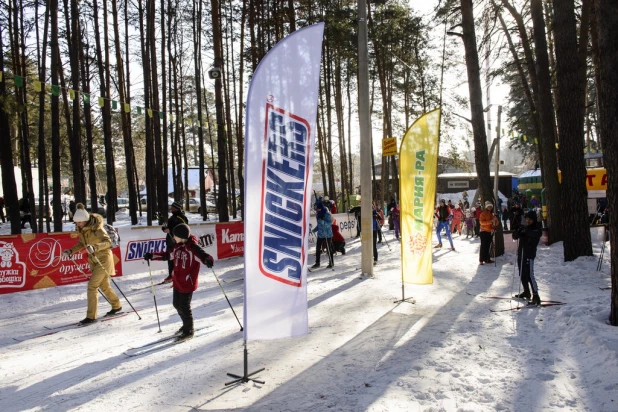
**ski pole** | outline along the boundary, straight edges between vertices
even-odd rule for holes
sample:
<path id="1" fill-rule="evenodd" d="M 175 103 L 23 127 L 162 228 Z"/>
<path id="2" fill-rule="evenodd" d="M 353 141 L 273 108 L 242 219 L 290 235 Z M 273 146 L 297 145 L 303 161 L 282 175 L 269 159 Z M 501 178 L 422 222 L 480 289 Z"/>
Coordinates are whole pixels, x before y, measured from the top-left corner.
<path id="1" fill-rule="evenodd" d="M 162 332 L 161 328 L 160 323 L 156 298 L 156 294 L 154 288 L 154 286 L 150 264 L 150 260 L 147 260 L 149 270 L 149 274 L 151 283 L 151 291 L 153 295 L 155 308 L 159 329 L 158 333 Z"/>
<path id="2" fill-rule="evenodd" d="M 215 269 L 210 268 L 222 291 L 237 321 L 240 327 L 240 331 L 243 331 L 244 329 L 237 316 L 228 298 L 226 293 L 221 284 L 214 270 Z"/>
<path id="3" fill-rule="evenodd" d="M 99 259 L 96 255 L 92 254 L 95 260 L 103 269 L 119 291 L 127 302 L 138 317 L 139 321 L 140 320 L 142 319 L 138 312 L 137 311 L 130 302 L 126 296 L 119 287 L 113 278 L 107 270 L 102 264 Z"/>
<path id="4" fill-rule="evenodd" d="M 380 232 L 382 232 L 382 237 L 384 240 L 389 250 L 390 252 L 391 250 L 391 248 L 386 236 L 382 230 L 382 227 L 380 227 Z"/>
<path id="5" fill-rule="evenodd" d="M 79 266 L 72 258 L 71 260 L 75 266 L 82 275 L 89 279 L 90 278 Z M 99 288 L 97 288 L 98 291 L 111 306 L 111 303 Z"/>

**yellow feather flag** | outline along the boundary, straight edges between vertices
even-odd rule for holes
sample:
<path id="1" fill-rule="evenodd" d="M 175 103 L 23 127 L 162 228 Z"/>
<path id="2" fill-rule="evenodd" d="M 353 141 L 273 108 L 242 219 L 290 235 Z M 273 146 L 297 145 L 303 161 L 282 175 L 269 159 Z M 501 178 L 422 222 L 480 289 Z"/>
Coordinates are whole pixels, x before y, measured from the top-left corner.
<path id="1" fill-rule="evenodd" d="M 400 159 L 400 177 L 401 233 L 402 279 L 404 283 L 423 284 L 433 284 L 432 261 L 432 239 L 434 212 L 434 202 L 436 194 L 436 187 L 438 144 L 441 110 L 436 109 L 421 116 L 407 131 L 403 139 L 399 153 Z"/>
<path id="2" fill-rule="evenodd" d="M 147 109 L 148 116 L 151 118 L 153 117 L 153 110 L 151 109 Z"/>
<path id="3" fill-rule="evenodd" d="M 131 107 L 129 103 L 125 103 L 124 105 L 124 109 L 126 113 L 130 113 L 131 109 Z"/>
<path id="4" fill-rule="evenodd" d="M 76 95 L 75 90 L 69 89 L 68 91 L 70 100 L 75 100 Z"/>
<path id="5" fill-rule="evenodd" d="M 35 80 L 34 83 L 34 90 L 37 92 L 41 92 L 42 90 L 42 83 L 39 81 Z"/>
<path id="6" fill-rule="evenodd" d="M 102 97 L 98 97 L 98 103 L 100 107 L 104 107 L 105 105 L 105 99 Z"/>

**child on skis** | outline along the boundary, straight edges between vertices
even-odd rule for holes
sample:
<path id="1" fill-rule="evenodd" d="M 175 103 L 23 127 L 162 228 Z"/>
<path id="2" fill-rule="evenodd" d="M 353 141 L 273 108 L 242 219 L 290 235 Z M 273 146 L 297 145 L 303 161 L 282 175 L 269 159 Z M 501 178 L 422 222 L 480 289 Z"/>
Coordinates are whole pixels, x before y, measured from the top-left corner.
<path id="1" fill-rule="evenodd" d="M 473 213 L 468 209 L 466 212 L 466 218 L 465 222 L 466 230 L 466 240 L 470 237 L 474 238 L 474 229 L 475 221 Z"/>
<path id="2" fill-rule="evenodd" d="M 214 259 L 202 249 L 198 244 L 198 240 L 196 236 L 191 234 L 189 225 L 184 224 L 179 224 L 173 228 L 173 235 L 175 243 L 171 249 L 165 252 L 145 253 L 144 260 L 174 260 L 173 283 L 173 305 L 176 309 L 184 325 L 176 332 L 179 334 L 178 341 L 184 341 L 192 338 L 194 334 L 193 315 L 192 317 L 191 303 L 193 292 L 198 288 L 198 276 L 200 268 L 200 261 L 210 268 L 214 265 Z"/>

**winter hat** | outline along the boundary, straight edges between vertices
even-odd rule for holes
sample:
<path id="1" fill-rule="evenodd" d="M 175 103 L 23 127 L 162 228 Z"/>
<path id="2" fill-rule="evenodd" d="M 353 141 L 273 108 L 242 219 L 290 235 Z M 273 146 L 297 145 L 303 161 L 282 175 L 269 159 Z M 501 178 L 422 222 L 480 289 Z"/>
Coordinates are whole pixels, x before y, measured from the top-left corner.
<path id="1" fill-rule="evenodd" d="M 492 207 L 493 209 L 493 204 L 489 201 L 486 201 L 485 204 L 485 208 Z"/>
<path id="2" fill-rule="evenodd" d="M 446 203 L 445 200 L 446 199 L 440 199 L 440 203 Z"/>
<path id="3" fill-rule="evenodd" d="M 184 224 L 180 224 L 176 226 L 175 226 L 173 230 L 173 235 L 181 239 L 189 239 L 190 235 L 190 228 L 188 225 Z"/>
<path id="4" fill-rule="evenodd" d="M 329 197 L 328 196 L 324 196 L 323 199 L 324 202 L 328 202 L 329 201 Z"/>
<path id="5" fill-rule="evenodd" d="M 182 206 L 179 202 L 175 201 L 174 201 L 171 206 L 171 207 L 175 208 L 179 210 L 182 210 Z"/>
<path id="6" fill-rule="evenodd" d="M 528 219 L 532 219 L 530 220 L 536 221 L 537 219 L 537 214 L 532 209 L 525 214 L 525 218 Z"/>
<path id="7" fill-rule="evenodd" d="M 73 220 L 75 222 L 85 222 L 89 220 L 90 219 L 90 215 L 83 204 L 79 202 L 76 206 L 76 212 L 74 213 Z"/>

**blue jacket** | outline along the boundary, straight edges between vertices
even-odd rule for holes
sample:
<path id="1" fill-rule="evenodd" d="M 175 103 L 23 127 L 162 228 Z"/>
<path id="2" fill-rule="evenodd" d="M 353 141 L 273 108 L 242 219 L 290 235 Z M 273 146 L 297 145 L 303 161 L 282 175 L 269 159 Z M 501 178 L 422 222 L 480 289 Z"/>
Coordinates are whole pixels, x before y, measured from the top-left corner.
<path id="1" fill-rule="evenodd" d="M 313 229 L 313 232 L 318 232 L 318 238 L 332 238 L 332 216 L 328 210 L 324 207 L 319 210 L 316 216 L 317 220 L 317 227 Z"/>

